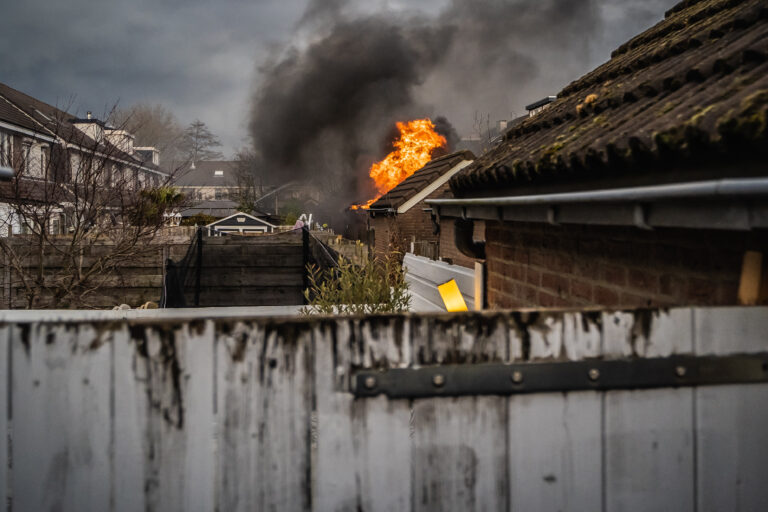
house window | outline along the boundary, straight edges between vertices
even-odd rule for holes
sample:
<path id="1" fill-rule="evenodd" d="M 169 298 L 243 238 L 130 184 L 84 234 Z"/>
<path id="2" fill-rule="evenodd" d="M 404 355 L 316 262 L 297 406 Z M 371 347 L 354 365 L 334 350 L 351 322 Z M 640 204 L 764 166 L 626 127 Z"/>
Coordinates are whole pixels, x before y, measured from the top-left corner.
<path id="1" fill-rule="evenodd" d="M 222 170 L 214 170 L 214 176 L 217 177 L 223 177 L 224 175 L 224 171 Z"/>
<path id="2" fill-rule="evenodd" d="M 43 177 L 47 176 L 48 172 L 47 171 L 49 163 L 49 149 L 46 145 L 41 145 L 40 148 L 39 160 L 40 168 L 40 176 Z"/>
<path id="3" fill-rule="evenodd" d="M 10 134 L 4 132 L 0 132 L 0 165 L 8 167 L 12 166 L 11 159 L 11 138 Z"/>
<path id="4" fill-rule="evenodd" d="M 32 176 L 32 164 L 31 160 L 32 156 L 32 150 L 31 152 L 32 144 L 29 142 L 22 142 L 22 167 L 24 175 Z"/>

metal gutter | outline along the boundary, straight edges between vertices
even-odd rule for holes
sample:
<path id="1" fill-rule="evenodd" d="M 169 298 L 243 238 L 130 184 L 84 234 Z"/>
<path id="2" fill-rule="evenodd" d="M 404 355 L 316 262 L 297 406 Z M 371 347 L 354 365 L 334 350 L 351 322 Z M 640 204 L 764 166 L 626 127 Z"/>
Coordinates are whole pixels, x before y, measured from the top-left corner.
<path id="1" fill-rule="evenodd" d="M 754 228 L 768 228 L 768 177 L 737 178 L 614 189 L 503 197 L 453 199 L 429 199 L 425 202 L 433 207 L 439 216 L 502 221 L 511 221 L 608 225 L 631 225 L 645 229 L 656 227 L 676 227 L 750 230 Z"/>
<path id="2" fill-rule="evenodd" d="M 576 203 L 593 202 L 654 201 L 672 199 L 679 199 L 714 196 L 743 196 L 768 195 L 768 178 L 758 178 L 728 179 L 651 186 L 549 194 L 503 197 L 460 199 L 426 199 L 426 203 L 432 205 L 470 206 L 474 205 L 493 206 Z"/>

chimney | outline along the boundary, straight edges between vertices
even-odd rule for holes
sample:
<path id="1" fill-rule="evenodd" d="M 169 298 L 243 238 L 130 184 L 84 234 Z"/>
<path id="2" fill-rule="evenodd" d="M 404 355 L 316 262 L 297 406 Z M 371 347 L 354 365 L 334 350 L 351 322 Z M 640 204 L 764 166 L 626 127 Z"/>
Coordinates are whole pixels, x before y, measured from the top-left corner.
<path id="1" fill-rule="evenodd" d="M 98 143 L 102 142 L 104 138 L 104 123 L 92 117 L 91 111 L 88 111 L 85 119 L 74 119 L 71 121 L 73 125 L 87 136 Z"/>
<path id="2" fill-rule="evenodd" d="M 155 165 L 159 165 L 159 151 L 155 147 L 147 146 L 145 147 L 134 147 L 135 154 L 145 163 L 150 163 Z"/>
<path id="3" fill-rule="evenodd" d="M 122 151 L 130 155 L 134 155 L 134 143 L 135 137 L 125 130 L 120 129 L 106 128 L 106 138 L 110 143 Z"/>
<path id="4" fill-rule="evenodd" d="M 555 96 L 548 96 L 525 107 L 528 112 L 529 117 L 532 117 L 540 112 L 549 106 L 549 104 L 556 100 L 558 98 Z"/>
<path id="5" fill-rule="evenodd" d="M 508 124 L 507 120 L 501 120 L 497 121 L 497 129 L 499 133 L 502 133 L 507 128 Z"/>

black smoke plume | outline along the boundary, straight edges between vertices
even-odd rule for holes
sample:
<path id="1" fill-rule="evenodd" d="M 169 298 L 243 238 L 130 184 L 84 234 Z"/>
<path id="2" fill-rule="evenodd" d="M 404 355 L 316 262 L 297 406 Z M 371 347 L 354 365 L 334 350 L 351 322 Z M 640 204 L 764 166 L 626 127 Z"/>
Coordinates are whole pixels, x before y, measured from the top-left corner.
<path id="1" fill-rule="evenodd" d="M 452 0 L 436 13 L 394 12 L 360 13 L 359 3 L 342 0 L 311 0 L 297 31 L 296 43 L 261 69 L 262 81 L 253 101 L 250 128 L 254 143 L 275 181 L 300 180 L 313 182 L 334 197 L 333 205 L 338 208 L 365 197 L 371 190 L 367 174 L 371 164 L 389 152 L 395 121 L 430 116 L 453 146 L 459 139 L 452 122 L 464 136 L 485 128 L 476 126 L 477 112 L 494 122 L 524 114 L 523 105 L 556 92 L 596 64 L 593 55 L 601 33 L 607 7 L 630 0 Z M 659 18 L 664 7 L 647 9 Z M 615 36 L 625 38 L 638 31 L 629 25 L 627 35 Z M 648 12 L 643 19 L 648 26 L 652 17 Z M 606 57 L 612 47 L 599 48 Z M 664 6 L 670 1 L 654 0 Z"/>

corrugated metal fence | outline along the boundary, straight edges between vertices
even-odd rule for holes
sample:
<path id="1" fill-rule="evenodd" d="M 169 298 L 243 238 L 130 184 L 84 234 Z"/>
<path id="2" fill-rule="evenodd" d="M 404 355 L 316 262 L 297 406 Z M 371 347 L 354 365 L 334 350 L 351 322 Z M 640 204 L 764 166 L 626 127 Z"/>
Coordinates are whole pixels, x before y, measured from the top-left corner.
<path id="1" fill-rule="evenodd" d="M 662 357 L 677 354 L 745 353 L 768 350 L 768 310 L 762 307 L 630 312 L 481 313 L 353 318 L 228 318 L 202 319 L 199 311 L 170 319 L 78 319 L 78 312 L 64 313 L 57 320 L 33 322 L 9 312 L 0 314 L 0 336 L 8 356 L 0 359 L 0 428 L 10 442 L 0 444 L 0 496 L 12 510 L 280 510 L 416 511 L 421 510 L 668 510 L 681 511 L 764 510 L 768 499 L 768 383 L 640 390 L 392 400 L 384 396 L 355 399 L 348 389 L 350 373 L 353 369 L 497 362 Z"/>

